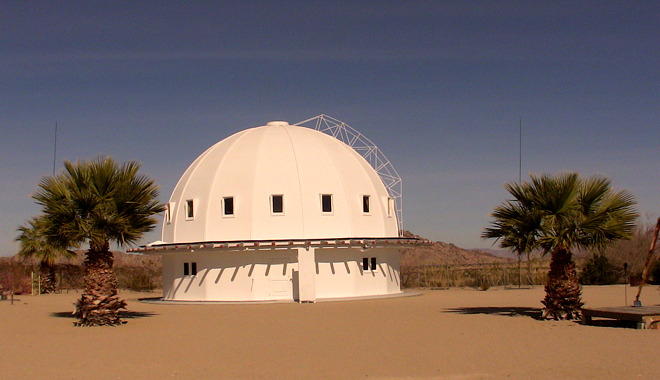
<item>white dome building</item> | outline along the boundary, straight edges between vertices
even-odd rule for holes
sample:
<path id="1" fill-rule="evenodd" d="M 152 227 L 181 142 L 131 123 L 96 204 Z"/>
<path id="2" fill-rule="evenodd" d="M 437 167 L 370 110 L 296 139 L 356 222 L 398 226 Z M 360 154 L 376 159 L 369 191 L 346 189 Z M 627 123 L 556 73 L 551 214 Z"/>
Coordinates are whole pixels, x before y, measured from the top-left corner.
<path id="1" fill-rule="evenodd" d="M 275 121 L 263 126 L 240 131 L 210 147 L 189 166 L 174 189 L 163 221 L 162 240 L 139 250 L 163 255 L 163 291 L 165 300 L 198 301 L 240 301 L 289 300 L 313 302 L 317 299 L 368 296 L 400 293 L 399 248 L 417 241 L 399 238 L 396 205 L 377 173 L 361 155 L 340 140 L 310 128 L 290 125 L 282 121 Z"/>

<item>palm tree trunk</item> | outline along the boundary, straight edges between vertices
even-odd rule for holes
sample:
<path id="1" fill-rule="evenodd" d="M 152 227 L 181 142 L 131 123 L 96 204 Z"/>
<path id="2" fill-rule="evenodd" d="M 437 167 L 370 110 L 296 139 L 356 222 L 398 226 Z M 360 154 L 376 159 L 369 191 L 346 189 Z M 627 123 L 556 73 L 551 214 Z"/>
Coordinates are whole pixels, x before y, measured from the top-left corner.
<path id="1" fill-rule="evenodd" d="M 531 258 L 531 254 L 530 252 L 526 252 L 527 262 L 527 266 L 528 274 L 527 272 L 528 277 L 529 285 L 533 286 L 531 287 L 533 288 L 535 284 L 535 281 L 533 273 L 532 263 Z"/>
<path id="2" fill-rule="evenodd" d="M 545 287 L 546 294 L 545 298 L 542 302 L 545 307 L 543 310 L 543 318 L 560 320 L 567 319 L 580 319 L 582 316 L 581 288 L 578 279 L 575 265 L 572 259 L 572 254 L 568 250 L 561 248 L 556 248 L 552 253 L 548 282 Z"/>
<path id="3" fill-rule="evenodd" d="M 41 286 L 41 294 L 45 294 L 54 293 L 56 288 L 56 283 L 55 272 L 53 267 L 50 263 L 46 261 L 42 261 L 40 264 Z"/>
<path id="4" fill-rule="evenodd" d="M 86 256 L 85 263 L 84 291 L 76 306 L 76 315 L 79 319 L 76 325 L 83 326 L 117 325 L 122 323 L 119 317 L 119 309 L 125 308 L 126 304 L 125 301 L 119 299 L 117 288 L 117 279 L 112 270 L 114 260 L 112 252 L 110 252 L 108 241 L 103 246 L 99 247 L 91 244 Z"/>

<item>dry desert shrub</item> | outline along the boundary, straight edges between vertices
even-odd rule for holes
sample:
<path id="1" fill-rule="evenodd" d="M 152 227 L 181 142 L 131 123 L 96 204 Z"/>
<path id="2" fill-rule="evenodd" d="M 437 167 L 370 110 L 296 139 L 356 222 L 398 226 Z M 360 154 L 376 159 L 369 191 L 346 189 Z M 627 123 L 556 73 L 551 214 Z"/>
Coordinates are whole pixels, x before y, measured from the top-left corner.
<path id="1" fill-rule="evenodd" d="M 400 270 L 402 287 L 407 288 L 421 287 L 426 288 L 469 287 L 485 290 L 492 286 L 544 284 L 549 270 L 548 260 L 540 260 L 537 254 L 531 256 L 530 265 L 525 261 L 520 263 L 515 259 L 496 256 L 490 253 L 478 250 L 466 250 L 449 243 L 437 242 L 432 244 L 401 250 L 400 255 Z M 405 230 L 404 237 L 419 237 Z"/>
<path id="2" fill-rule="evenodd" d="M 31 286 L 29 273 L 30 273 L 20 261 L 14 258 L 0 258 L 0 293 L 5 294 L 12 292 L 15 294 L 29 294 L 31 290 Z"/>
<path id="3" fill-rule="evenodd" d="M 151 291 L 162 287 L 162 265 L 160 256 L 146 256 L 114 252 L 115 258 L 115 264 L 113 269 L 117 277 L 119 288 L 137 291 Z M 10 258 L 0 258 L 0 290 L 5 291 L 9 289 L 9 282 L 11 278 L 11 287 L 15 294 L 29 294 L 32 290 L 32 275 L 35 275 L 35 285 L 39 275 L 39 263 L 33 259 L 20 259 L 14 257 Z M 84 269 L 82 264 L 84 252 L 77 252 L 77 257 L 69 259 L 60 259 L 53 265 L 56 279 L 56 292 L 66 292 L 83 288 Z"/>
<path id="4" fill-rule="evenodd" d="M 645 262 L 651 243 L 655 226 L 649 223 L 638 225 L 630 240 L 618 240 L 609 245 L 604 249 L 600 251 L 591 251 L 586 253 L 586 256 L 591 259 L 600 256 L 606 258 L 618 278 L 614 281 L 620 283 L 629 282 L 633 285 L 638 284 L 644 269 Z M 651 275 L 650 280 L 656 282 L 660 282 L 660 278 L 656 279 Z M 627 269 L 624 273 L 624 264 L 627 264 Z M 654 251 L 657 258 L 658 247 Z M 651 266 L 652 271 L 655 267 Z M 583 260 L 575 260 L 579 262 Z"/>
<path id="5" fill-rule="evenodd" d="M 531 274 L 525 265 L 519 270 L 517 263 L 507 263 L 456 265 L 425 265 L 411 266 L 402 264 L 400 270 L 403 288 L 432 288 L 471 287 L 486 290 L 492 286 L 543 285 L 550 267 L 547 262 L 533 264 Z"/>

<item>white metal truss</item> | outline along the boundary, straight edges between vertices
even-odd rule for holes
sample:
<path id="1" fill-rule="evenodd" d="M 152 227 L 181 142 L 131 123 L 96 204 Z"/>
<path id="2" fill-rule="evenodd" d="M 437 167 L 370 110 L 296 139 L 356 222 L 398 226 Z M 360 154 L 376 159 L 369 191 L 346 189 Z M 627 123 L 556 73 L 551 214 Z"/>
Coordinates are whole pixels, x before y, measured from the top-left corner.
<path id="1" fill-rule="evenodd" d="M 325 133 L 334 137 L 348 145 L 365 158 L 368 163 L 375 169 L 386 188 L 389 195 L 394 201 L 399 231 L 403 231 L 402 204 L 402 182 L 401 178 L 388 159 L 374 143 L 358 131 L 341 121 L 324 114 L 296 123 L 295 125 L 308 127 Z"/>

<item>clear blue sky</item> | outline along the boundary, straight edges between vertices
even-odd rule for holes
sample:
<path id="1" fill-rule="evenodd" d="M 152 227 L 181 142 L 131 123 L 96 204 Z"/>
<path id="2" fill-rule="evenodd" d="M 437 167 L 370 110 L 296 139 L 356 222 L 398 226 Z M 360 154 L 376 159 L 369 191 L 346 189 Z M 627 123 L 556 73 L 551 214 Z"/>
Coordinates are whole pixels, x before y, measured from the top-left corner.
<path id="1" fill-rule="evenodd" d="M 57 168 L 65 158 L 73 161 L 105 154 L 120 160 L 136 159 L 161 187 L 161 200 L 166 201 L 185 168 L 208 147 L 237 131 L 275 120 L 299 121 L 324 113 L 339 119 L 365 134 L 381 148 L 404 179 L 404 227 L 430 239 L 450 242 L 466 248 L 491 247 L 491 242 L 478 238 L 493 207 L 508 198 L 502 183 L 518 179 L 518 120 L 523 124 L 522 174 L 569 170 L 609 176 L 616 187 L 635 193 L 641 214 L 653 219 L 660 214 L 660 2 L 500 2 L 288 1 L 158 2 L 0 2 L 0 250 L 2 257 L 16 253 L 16 227 L 40 211 L 30 197 L 41 177 L 52 173 L 54 125 L 58 122 Z M 159 239 L 160 226 L 142 242 Z"/>

